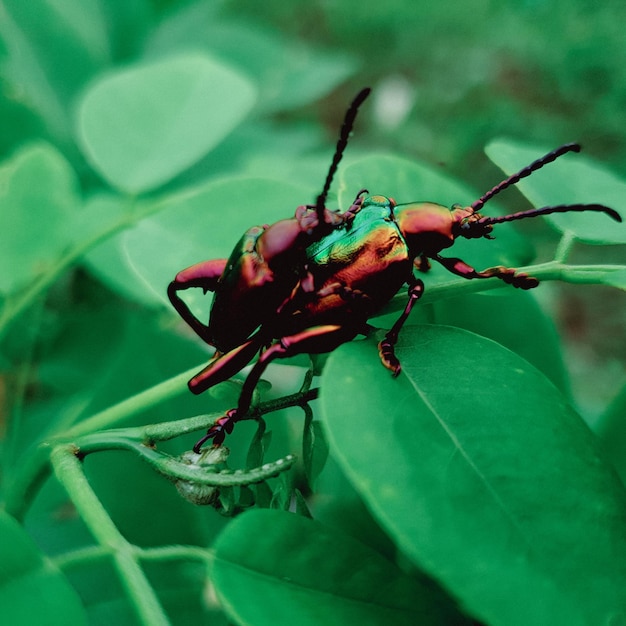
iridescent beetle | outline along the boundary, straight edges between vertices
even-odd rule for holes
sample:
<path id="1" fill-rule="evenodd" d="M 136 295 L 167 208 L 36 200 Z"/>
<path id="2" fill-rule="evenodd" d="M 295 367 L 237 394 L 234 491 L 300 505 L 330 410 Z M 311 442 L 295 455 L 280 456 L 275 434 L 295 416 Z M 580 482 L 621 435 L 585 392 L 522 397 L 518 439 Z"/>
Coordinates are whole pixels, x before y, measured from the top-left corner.
<path id="1" fill-rule="evenodd" d="M 255 387 L 270 361 L 303 353 L 325 353 L 369 330 L 367 320 L 388 303 L 404 284 L 408 284 L 408 301 L 404 310 L 378 347 L 382 364 L 397 376 L 402 369 L 394 351 L 398 335 L 412 308 L 424 291 L 424 283 L 413 274 L 414 264 L 424 271 L 431 258 L 453 273 L 467 279 L 496 277 L 517 288 L 528 289 L 538 286 L 538 279 L 499 265 L 479 272 L 460 259 L 439 256 L 441 251 L 452 246 L 456 238 L 489 238 L 494 224 L 552 213 L 575 211 L 600 211 L 621 222 L 618 212 L 601 204 L 578 204 L 549 206 L 498 217 L 486 217 L 477 212 L 495 195 L 568 152 L 581 150 L 578 144 L 566 144 L 539 159 L 494 187 L 469 207 L 455 205 L 451 208 L 428 202 L 397 204 L 393 199 L 360 191 L 349 209 L 342 214 L 325 209 L 326 198 L 349 137 L 358 109 L 371 90 L 363 89 L 347 111 L 329 172 L 316 204 L 297 207 L 294 217 L 266 226 L 253 226 L 238 241 L 229 259 L 204 261 L 179 272 L 168 288 L 168 296 L 175 309 L 203 341 L 217 348 L 210 364 L 189 381 L 190 390 L 196 395 L 236 374 L 260 353 L 245 381 L 236 407 L 218 419 L 193 449 L 197 452 L 208 439 L 219 446 L 238 420 L 247 418 Z M 215 292 L 208 325 L 197 319 L 177 293 L 191 287 Z"/>

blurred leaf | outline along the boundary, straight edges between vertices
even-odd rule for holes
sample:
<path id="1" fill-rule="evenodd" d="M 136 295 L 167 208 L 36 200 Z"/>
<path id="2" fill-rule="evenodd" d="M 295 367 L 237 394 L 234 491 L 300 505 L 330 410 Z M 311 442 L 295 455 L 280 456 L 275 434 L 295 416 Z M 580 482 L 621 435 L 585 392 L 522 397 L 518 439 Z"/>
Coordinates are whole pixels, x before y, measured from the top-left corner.
<path id="1" fill-rule="evenodd" d="M 85 0 L 77 3 L 72 0 L 33 0 L 25 3 L 20 0 L 5 0 L 2 4 L 3 14 L 0 20 L 0 33 L 9 53 L 6 69 L 9 80 L 18 91 L 24 91 L 26 98 L 40 113 L 53 133 L 66 141 L 71 135 L 71 126 L 68 113 L 72 99 L 77 91 L 90 76 L 110 61 L 110 54 L 107 30 L 99 0 Z"/>
<path id="2" fill-rule="evenodd" d="M 339 171 L 339 206 L 344 210 L 352 203 L 357 192 L 366 187 L 372 195 L 384 195 L 394 198 L 400 205 L 409 203 L 427 201 L 450 207 L 457 202 L 466 206 L 478 198 L 479 194 L 462 185 L 451 178 L 419 163 L 388 155 L 377 154 L 358 160 Z M 497 231 L 497 237 L 494 241 L 457 239 L 454 245 L 454 253 L 448 256 L 457 256 L 480 268 L 495 265 L 514 265 L 527 263 L 532 255 L 527 242 L 515 233 L 514 229 L 506 227 Z"/>
<path id="3" fill-rule="evenodd" d="M 155 295 L 151 288 L 134 272 L 127 256 L 125 230 L 109 238 L 92 249 L 80 261 L 103 283 L 124 297 L 143 304 L 152 305 L 156 301 L 163 300 L 163 294 Z M 86 210 L 93 214 L 114 214 L 124 210 L 124 202 L 122 198 L 115 196 L 98 195 L 89 199 L 86 204 Z M 133 226 L 129 223 L 128 228 L 142 228 L 137 226 Z"/>
<path id="4" fill-rule="evenodd" d="M 454 327 L 409 327 L 400 337 L 398 352 L 404 373 L 396 380 L 380 369 L 374 341 L 347 343 L 331 354 L 322 376 L 321 401 L 332 447 L 347 475 L 377 518 L 413 562 L 449 589 L 476 618 L 495 626 L 604 623 L 623 618 L 626 604 L 626 540 L 623 530 L 626 519 L 626 491 L 597 452 L 592 434 L 544 376 L 515 354 L 490 341 Z"/>
<path id="5" fill-rule="evenodd" d="M 216 15 L 216 4 L 200 0 L 187 5 L 164 20 L 155 31 L 147 47 L 149 53 L 160 54 L 187 49 L 200 49 L 238 68 L 247 75 L 256 77 L 259 90 L 259 101 L 256 111 L 264 113 L 287 110 L 306 105 L 329 93 L 356 71 L 357 64 L 356 59 L 340 49 L 325 51 L 297 40 L 289 41 L 277 30 L 271 30 L 259 24 Z"/>
<path id="6" fill-rule="evenodd" d="M 254 86 L 237 72 L 205 55 L 189 53 L 150 63 L 145 62 L 103 76 L 85 92 L 79 104 L 77 120 L 78 140 L 90 162 L 110 184 L 130 194 L 143 193 L 162 185 L 194 163 L 221 141 L 243 118 L 253 105 L 255 94 Z"/>
<path id="7" fill-rule="evenodd" d="M 288 110 L 306 105 L 327 94 L 353 74 L 357 64 L 354 59 L 338 50 L 325 51 L 297 42 L 288 42 L 277 32 L 265 31 L 257 24 L 253 25 L 215 21 L 209 33 L 210 48 L 221 58 L 237 66 L 248 74 L 259 77 L 260 99 L 258 110 L 263 113 Z"/>
<path id="8" fill-rule="evenodd" d="M 600 440 L 601 444 L 617 471 L 623 483 L 626 485 L 626 384 L 624 384 L 598 421 L 595 430 Z"/>
<path id="9" fill-rule="evenodd" d="M 460 616 L 446 604 L 445 596 L 433 586 L 427 586 L 411 578 L 392 563 L 359 542 L 309 519 L 285 512 L 269 510 L 254 510 L 239 516 L 220 534 L 215 545 L 215 560 L 213 566 L 213 581 L 228 613 L 241 624 L 255 625 L 300 624 L 351 624 L 378 625 L 386 623 L 400 624 L 449 625 L 455 616 L 462 624 Z M 251 589 L 255 600 L 250 602 Z"/>
<path id="10" fill-rule="evenodd" d="M 42 626 L 63 626 L 69 623 L 78 625 L 88 623 L 79 598 L 65 578 L 50 562 L 45 560 L 39 550 L 18 524 L 6 513 L 0 511 L 0 603 L 3 623 L 13 626 L 31 625 L 35 623 Z"/>
<path id="11" fill-rule="evenodd" d="M 73 312 L 64 314 L 62 325 L 42 356 L 37 374 L 43 405 L 37 412 L 46 425 L 36 423 L 34 415 L 25 421 L 35 432 L 28 431 L 24 436 L 29 439 L 48 431 L 58 434 L 75 423 L 165 380 L 196 364 L 200 364 L 208 354 L 201 343 L 173 332 L 164 325 L 161 318 L 142 309 L 124 309 L 120 301 L 113 299 L 111 303 L 102 302 L 76 307 Z M 129 417 L 133 424 L 153 423 L 206 412 L 212 406 L 222 407 L 225 401 L 207 396 L 200 398 L 182 389 L 180 397 L 151 408 L 148 414 L 135 414 Z M 50 410 L 46 403 L 57 398 L 63 403 L 57 410 Z M 37 407 L 39 403 L 31 402 L 31 408 Z"/>
<path id="12" fill-rule="evenodd" d="M 517 186 L 535 207 L 539 207 L 563 204 L 575 204 L 598 203 L 615 209 L 626 219 L 626 183 L 599 165 L 584 157 L 576 155 L 566 155 L 519 182 Z M 609 244 L 626 243 L 626 224 L 617 224 L 606 215 L 595 213 L 571 213 L 546 216 L 546 220 L 556 229 L 561 232 L 571 232 L 578 240 L 590 244 Z M 526 166 L 549 151 L 508 140 L 498 140 L 490 143 L 486 148 L 487 155 L 509 175 Z"/>
<path id="13" fill-rule="evenodd" d="M 325 433 L 320 422 L 312 419 L 313 416 L 311 408 L 307 406 L 305 424 L 303 435 L 303 462 L 305 473 L 309 487 L 313 489 L 316 483 L 317 478 L 322 472 L 328 458 L 329 451 L 328 444 Z"/>
<path id="14" fill-rule="evenodd" d="M 80 222 L 78 186 L 74 172 L 61 154 L 49 144 L 41 143 L 22 148 L 10 160 L 5 162 L 0 169 L 0 290 L 9 293 L 17 290 L 51 267 L 61 254 L 67 250 L 76 237 L 76 230 Z"/>
<path id="15" fill-rule="evenodd" d="M 154 26 L 155 16 L 155 10 L 154 3 L 150 0 L 108 0 L 100 3 L 101 10 L 106 19 L 112 55 L 116 60 L 125 59 L 141 52 L 143 48 L 145 38 Z"/>

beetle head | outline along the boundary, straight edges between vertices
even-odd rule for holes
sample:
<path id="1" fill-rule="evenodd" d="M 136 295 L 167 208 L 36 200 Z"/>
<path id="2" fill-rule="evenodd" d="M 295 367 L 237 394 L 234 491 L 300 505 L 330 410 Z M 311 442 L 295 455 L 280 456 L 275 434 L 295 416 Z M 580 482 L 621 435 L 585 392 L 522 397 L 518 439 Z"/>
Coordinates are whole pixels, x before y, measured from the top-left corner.
<path id="1" fill-rule="evenodd" d="M 452 233 L 455 238 L 459 236 L 469 239 L 482 238 L 493 239 L 490 233 L 493 229 L 492 223 L 488 221 L 479 213 L 475 212 L 472 207 L 465 207 L 458 204 L 452 206 L 451 212 L 453 225 L 452 226 Z"/>

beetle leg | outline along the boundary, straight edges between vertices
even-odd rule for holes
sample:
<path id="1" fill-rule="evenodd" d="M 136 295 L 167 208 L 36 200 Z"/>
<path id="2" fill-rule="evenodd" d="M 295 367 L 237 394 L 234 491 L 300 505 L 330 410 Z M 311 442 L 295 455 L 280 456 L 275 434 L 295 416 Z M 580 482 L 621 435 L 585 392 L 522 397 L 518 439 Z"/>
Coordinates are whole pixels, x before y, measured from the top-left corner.
<path id="1" fill-rule="evenodd" d="M 219 279 L 226 268 L 227 259 L 221 259 L 201 262 L 179 272 L 169 286 L 167 291 L 170 302 L 181 317 L 196 333 L 205 342 L 212 346 L 212 340 L 208 333 L 208 327 L 199 320 L 189 309 L 187 305 L 178 295 L 178 291 L 193 288 L 202 288 L 204 292 L 216 290 Z"/>
<path id="2" fill-rule="evenodd" d="M 368 189 L 360 189 L 350 207 L 342 213 L 324 208 L 323 213 L 324 223 L 327 227 L 336 228 L 352 221 L 361 208 L 364 199 L 364 195 L 368 194 Z M 311 235 L 319 225 L 319 216 L 316 205 L 303 205 L 296 208 L 295 217 L 303 230 Z M 327 233 L 323 231 L 322 236 Z"/>
<path id="3" fill-rule="evenodd" d="M 410 284 L 408 291 L 409 299 L 402 314 L 387 333 L 382 341 L 379 342 L 378 347 L 379 355 L 384 366 L 391 371 L 394 377 L 398 376 L 401 370 L 401 365 L 395 354 L 394 346 L 397 342 L 399 333 L 407 319 L 414 305 L 421 297 L 424 291 L 424 284 L 422 280 L 413 278 Z"/>
<path id="4" fill-rule="evenodd" d="M 414 267 L 419 271 L 423 273 L 430 271 L 431 265 L 428 256 L 423 253 L 417 257 L 414 262 Z"/>
<path id="5" fill-rule="evenodd" d="M 460 259 L 456 258 L 446 258 L 436 255 L 432 257 L 440 263 L 451 272 L 467 279 L 496 277 L 513 286 L 514 287 L 526 290 L 536 287 L 539 283 L 538 279 L 523 273 L 516 273 L 515 269 L 497 266 L 482 271 L 478 271 Z"/>
<path id="6" fill-rule="evenodd" d="M 254 357 L 266 344 L 266 336 L 259 331 L 254 334 L 245 342 L 224 354 L 217 354 L 215 358 L 202 370 L 195 375 L 188 383 L 189 389 L 196 395 L 205 391 L 211 387 L 232 377 L 250 362 Z"/>
<path id="7" fill-rule="evenodd" d="M 288 357 L 304 353 L 321 353 L 330 352 L 343 343 L 352 339 L 359 332 L 352 327 L 348 328 L 336 325 L 324 325 L 309 328 L 293 335 L 284 337 L 267 348 L 260 356 L 245 380 L 238 402 L 237 408 L 229 410 L 209 428 L 206 435 L 196 443 L 193 449 L 198 453 L 205 442 L 212 439 L 214 444 L 218 446 L 222 444 L 227 434 L 231 433 L 236 422 L 248 418 L 254 390 L 266 368 L 275 359 Z"/>

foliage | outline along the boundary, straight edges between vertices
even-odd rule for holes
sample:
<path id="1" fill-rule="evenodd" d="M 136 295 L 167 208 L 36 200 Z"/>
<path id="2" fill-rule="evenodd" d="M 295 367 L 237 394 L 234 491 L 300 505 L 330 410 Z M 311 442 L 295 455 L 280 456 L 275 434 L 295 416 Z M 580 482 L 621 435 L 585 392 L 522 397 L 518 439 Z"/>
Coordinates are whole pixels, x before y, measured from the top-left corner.
<path id="1" fill-rule="evenodd" d="M 519 3 L 478 0 L 452 6 L 408 2 L 364 3 L 116 0 L 5 0 L 0 7 L 0 341 L 2 417 L 0 543 L 0 608 L 3 624 L 82 624 L 292 623 L 561 624 L 621 623 L 626 617 L 626 493 L 609 460 L 624 478 L 624 361 L 616 358 L 603 369 L 585 366 L 586 388 L 571 390 L 571 346 L 564 360 L 556 327 L 534 293 L 517 293 L 492 281 L 465 281 L 435 267 L 425 277 L 426 291 L 397 347 L 404 371 L 396 380 L 381 368 L 373 337 L 353 341 L 311 366 L 304 356 L 270 368 L 254 402 L 260 420 L 240 423 L 220 454 L 184 454 L 207 426 L 236 402 L 243 374 L 197 398 L 187 392 L 186 381 L 210 356 L 175 317 L 165 298 L 166 286 L 178 270 L 199 260 L 225 257 L 246 227 L 289 216 L 297 205 L 313 201 L 326 174 L 338 123 L 352 95 L 366 83 L 375 87 L 331 192 L 331 205 L 345 209 L 361 187 L 399 199 L 470 203 L 498 177 L 479 150 L 509 174 L 564 140 L 579 137 L 615 168 L 626 164 L 622 6 L 558 0 Z M 496 264 L 521 267 L 544 282 L 538 294 L 550 293 L 547 281 L 568 282 L 583 299 L 597 304 L 589 326 L 602 328 L 600 307 L 623 321 L 626 228 L 598 215 L 549 216 L 556 239 L 534 225 L 533 240 L 545 244 L 538 262 L 528 239 L 508 224 L 496 227 L 497 240 L 455 243 L 454 254 L 481 268 Z M 597 162 L 579 155 L 562 159 L 520 183 L 519 188 L 533 206 L 598 201 L 625 213 L 626 183 Z M 400 293 L 372 323 L 388 329 L 406 302 Z M 620 330 L 607 333 L 608 355 L 620 354 Z M 596 394 L 603 380 L 616 381 L 609 394 Z M 207 298 L 194 293 L 196 310 L 207 310 Z M 575 409 L 597 425 L 598 441 Z M 472 188 L 453 180 L 456 171 Z"/>

